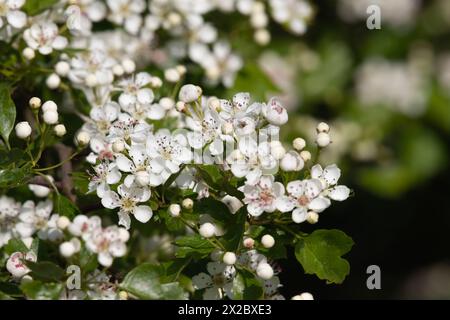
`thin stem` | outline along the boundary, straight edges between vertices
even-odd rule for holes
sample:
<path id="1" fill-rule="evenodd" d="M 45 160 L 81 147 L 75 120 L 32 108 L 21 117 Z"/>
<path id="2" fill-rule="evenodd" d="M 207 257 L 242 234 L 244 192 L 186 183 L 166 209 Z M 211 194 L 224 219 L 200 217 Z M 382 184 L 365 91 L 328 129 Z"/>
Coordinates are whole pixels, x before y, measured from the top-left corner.
<path id="1" fill-rule="evenodd" d="M 58 195 L 60 194 L 56 186 L 52 180 L 50 179 L 45 175 L 37 171 L 35 171 L 36 174 L 42 177 L 47 180 L 47 182 L 51 185 L 54 190 Z"/>
<path id="2" fill-rule="evenodd" d="M 49 167 L 37 169 L 34 170 L 38 172 L 51 170 L 57 168 L 61 166 L 67 162 L 71 160 L 82 151 L 80 150 L 71 155 L 70 157 L 65 159 L 59 163 Z"/>

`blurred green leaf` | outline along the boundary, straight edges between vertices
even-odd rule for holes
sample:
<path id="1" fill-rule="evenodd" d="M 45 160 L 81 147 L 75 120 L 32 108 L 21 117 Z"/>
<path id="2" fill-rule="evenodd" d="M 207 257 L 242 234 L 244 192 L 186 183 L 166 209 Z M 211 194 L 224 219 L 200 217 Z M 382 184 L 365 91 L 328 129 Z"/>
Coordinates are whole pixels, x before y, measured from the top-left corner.
<path id="1" fill-rule="evenodd" d="M 25 263 L 31 271 L 31 275 L 33 279 L 40 280 L 46 282 L 59 281 L 63 278 L 65 274 L 64 270 L 57 265 L 52 262 L 47 261 L 39 262 L 26 261 Z"/>
<path id="2" fill-rule="evenodd" d="M 60 0 L 32 0 L 30 1 L 26 1 L 26 2 L 22 8 L 28 15 L 33 16 L 49 8 L 55 4 Z"/>
<path id="3" fill-rule="evenodd" d="M 175 243 L 178 247 L 175 255 L 179 258 L 182 258 L 190 256 L 197 258 L 201 258 L 206 256 L 212 252 L 216 247 L 206 239 L 197 234 L 194 235 L 182 237 L 177 239 Z"/>
<path id="4" fill-rule="evenodd" d="M 31 299 L 38 300 L 57 300 L 60 294 L 63 289 L 63 284 L 59 283 L 46 283 L 35 280 L 28 281 L 21 283 L 20 287 L 27 297 Z"/>
<path id="5" fill-rule="evenodd" d="M 29 252 L 30 250 L 23 242 L 22 240 L 18 239 L 10 239 L 4 248 L 4 252 L 9 255 L 11 255 L 16 252 L 20 252 L 25 253 Z"/>
<path id="6" fill-rule="evenodd" d="M 67 217 L 72 218 L 77 215 L 81 214 L 81 212 L 77 206 L 69 199 L 63 195 L 59 194 L 58 195 L 55 200 L 56 202 L 55 207 L 58 213 L 59 214 Z"/>
<path id="7" fill-rule="evenodd" d="M 11 97 L 12 88 L 6 83 L 0 82 L 0 134 L 3 139 L 8 146 L 9 144 L 9 136 L 14 127 L 15 120 L 16 116 L 16 107 Z"/>

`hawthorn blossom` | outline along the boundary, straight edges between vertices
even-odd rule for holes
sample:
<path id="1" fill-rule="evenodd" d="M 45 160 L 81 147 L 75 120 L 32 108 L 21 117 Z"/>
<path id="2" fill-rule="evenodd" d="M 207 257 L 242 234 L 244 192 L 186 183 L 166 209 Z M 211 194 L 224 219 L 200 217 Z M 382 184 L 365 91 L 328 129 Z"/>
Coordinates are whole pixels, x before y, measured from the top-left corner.
<path id="1" fill-rule="evenodd" d="M 282 196 L 284 195 L 285 191 L 283 184 L 274 181 L 274 178 L 271 174 L 266 176 L 262 176 L 257 184 L 253 185 L 249 185 L 247 184 L 239 189 L 244 193 L 244 197 L 243 201 L 247 206 L 247 210 L 249 214 L 255 217 L 260 216 L 264 211 L 269 213 L 274 212 L 277 208 L 277 203 Z"/>
<path id="2" fill-rule="evenodd" d="M 334 164 L 328 166 L 323 169 L 319 163 L 311 168 L 311 176 L 313 179 L 317 179 L 321 181 L 324 192 L 325 195 L 333 200 L 338 201 L 344 201 L 349 197 L 350 193 L 350 189 L 343 185 L 336 185 L 339 179 L 341 174 L 341 170 Z"/>
<path id="3" fill-rule="evenodd" d="M 65 9 L 65 14 L 68 18 L 67 23 L 70 31 L 74 32 L 75 35 L 79 34 L 87 36 L 90 34 L 92 27 L 93 22 L 98 22 L 102 20 L 106 15 L 106 8 L 105 4 L 101 1 L 95 0 L 71 0 L 67 2 L 71 4 Z"/>
<path id="4" fill-rule="evenodd" d="M 144 0 L 107 0 L 107 4 L 110 11 L 108 18 L 112 22 L 123 26 L 126 31 L 132 34 L 137 34 L 142 23 L 142 19 L 141 14 L 145 9 L 146 5 Z"/>
<path id="5" fill-rule="evenodd" d="M 28 46 L 34 50 L 38 50 L 42 55 L 46 55 L 50 54 L 54 50 L 62 50 L 67 46 L 68 42 L 67 38 L 59 35 L 58 28 L 56 24 L 50 21 L 39 21 L 39 22 L 32 24 L 30 28 L 26 29 L 24 32 L 23 37 L 26 42 Z"/>
<path id="6" fill-rule="evenodd" d="M 129 230 L 131 222 L 130 215 L 133 215 L 139 222 L 145 223 L 149 221 L 153 214 L 152 209 L 146 205 L 140 205 L 138 204 L 150 200 L 151 191 L 147 188 L 143 188 L 133 187 L 129 188 L 122 184 L 117 187 L 117 193 L 113 191 L 106 191 L 101 201 L 104 207 L 110 209 L 120 208 L 118 213 L 119 219 L 119 225 L 122 225 Z"/>
<path id="7" fill-rule="evenodd" d="M 112 265 L 114 258 L 124 256 L 126 252 L 126 242 L 129 238 L 129 233 L 125 229 L 115 226 L 111 226 L 104 229 L 94 229 L 85 240 L 87 248 L 98 255 L 98 260 L 101 265 L 106 267 L 110 267 Z"/>
<path id="8" fill-rule="evenodd" d="M 217 300 L 221 299 L 225 296 L 232 299 L 233 295 L 232 291 L 233 285 L 233 280 L 236 274 L 235 266 L 230 266 L 220 262 L 209 262 L 207 265 L 207 270 L 209 274 L 203 272 L 197 275 L 193 276 L 192 281 L 194 288 L 198 290 L 206 289 L 203 294 L 204 300 Z"/>
<path id="9" fill-rule="evenodd" d="M 103 162 L 98 165 L 94 167 L 94 174 L 91 176 L 88 187 L 88 192 L 92 192 L 95 190 L 98 197 L 102 198 L 105 193 L 110 190 L 109 185 L 113 185 L 119 182 L 122 176 L 118 168 L 116 163 Z"/>
<path id="10" fill-rule="evenodd" d="M 21 208 L 19 216 L 20 221 L 16 227 L 21 237 L 25 238 L 30 237 L 38 230 L 38 236 L 43 239 L 48 239 L 54 241 L 62 238 L 62 233 L 56 226 L 57 216 L 50 217 L 53 210 L 53 204 L 51 200 L 47 199 L 36 204 L 31 200 L 24 202 Z"/>
<path id="11" fill-rule="evenodd" d="M 24 260 L 34 262 L 38 261 L 35 253 L 31 251 L 30 251 L 26 253 L 18 252 L 14 252 L 8 259 L 6 263 L 6 267 L 8 271 L 12 274 L 14 278 L 21 278 L 31 271 L 26 265 L 24 261 Z"/>
<path id="12" fill-rule="evenodd" d="M 0 249 L 9 242 L 8 241 L 17 235 L 16 226 L 20 221 L 18 217 L 21 209 L 21 203 L 17 202 L 12 198 L 2 195 L 0 198 Z"/>

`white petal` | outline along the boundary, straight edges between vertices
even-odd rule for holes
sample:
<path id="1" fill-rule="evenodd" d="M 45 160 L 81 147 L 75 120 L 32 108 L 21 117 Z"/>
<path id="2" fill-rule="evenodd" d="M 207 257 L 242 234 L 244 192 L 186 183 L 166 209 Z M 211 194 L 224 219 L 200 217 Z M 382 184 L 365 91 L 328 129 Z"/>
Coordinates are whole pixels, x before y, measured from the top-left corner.
<path id="1" fill-rule="evenodd" d="M 66 38 L 62 36 L 57 36 L 54 40 L 52 44 L 52 46 L 54 49 L 61 50 L 65 48 L 67 46 L 68 42 L 67 38 Z"/>
<path id="2" fill-rule="evenodd" d="M 192 283 L 195 289 L 199 289 L 200 290 L 209 287 L 211 287 L 213 284 L 211 276 L 203 272 L 199 274 L 192 277 Z"/>
<path id="3" fill-rule="evenodd" d="M 349 196 L 350 192 L 350 189 L 347 187 L 343 185 L 339 185 L 330 190 L 329 197 L 333 200 L 338 201 L 342 201 L 346 200 Z"/>
<path id="4" fill-rule="evenodd" d="M 305 221 L 307 217 L 307 212 L 304 207 L 295 209 L 292 213 L 292 220 L 296 223 L 301 223 Z"/>
<path id="5" fill-rule="evenodd" d="M 293 196 L 297 198 L 304 194 L 304 185 L 302 181 L 296 180 L 297 181 L 292 181 L 288 183 L 286 188 L 288 193 Z"/>
<path id="6" fill-rule="evenodd" d="M 208 271 L 212 276 L 217 275 L 223 272 L 226 266 L 224 263 L 218 262 L 209 262 L 207 265 L 207 269 Z"/>
<path id="7" fill-rule="evenodd" d="M 203 295 L 204 300 L 217 300 L 221 299 L 221 295 L 219 289 L 216 287 L 212 287 L 206 289 Z"/>
<path id="8" fill-rule="evenodd" d="M 118 154 L 116 158 L 116 162 L 118 169 L 122 171 L 123 172 L 132 172 L 135 168 L 135 167 L 132 161 L 125 156 L 121 154 Z"/>
<path id="9" fill-rule="evenodd" d="M 341 170 L 334 164 L 326 167 L 323 172 L 323 177 L 329 185 L 335 185 L 338 181 L 340 177 L 341 173 Z"/>
<path id="10" fill-rule="evenodd" d="M 329 199 L 324 197 L 321 197 L 321 196 L 314 199 L 309 203 L 308 208 L 319 213 L 321 212 L 330 206 L 331 203 Z"/>
<path id="11" fill-rule="evenodd" d="M 277 198 L 275 202 L 276 206 L 277 209 L 282 212 L 288 212 L 293 210 L 295 206 L 294 207 L 294 202 L 288 197 L 284 196 L 284 197 Z"/>
<path id="12" fill-rule="evenodd" d="M 116 192 L 110 191 L 109 191 L 104 194 L 102 199 L 101 200 L 102 204 L 105 208 L 112 209 L 116 208 L 120 206 L 120 199 Z"/>
<path id="13" fill-rule="evenodd" d="M 231 165 L 231 170 L 233 174 L 233 175 L 239 178 L 245 177 L 248 173 L 249 172 L 249 168 L 247 164 L 243 163 L 235 163 Z"/>
<path id="14" fill-rule="evenodd" d="M 121 211 L 118 212 L 119 220 L 118 224 L 123 226 L 128 230 L 130 228 L 131 220 L 129 214 L 125 212 Z"/>
<path id="15" fill-rule="evenodd" d="M 105 267 L 109 267 L 111 266 L 113 262 L 113 258 L 110 254 L 105 252 L 100 252 L 98 256 L 98 261 L 101 265 Z"/>
<path id="16" fill-rule="evenodd" d="M 323 171 L 323 170 L 320 164 L 315 164 L 311 169 L 311 177 L 314 179 L 320 179 L 322 177 Z"/>
<path id="17" fill-rule="evenodd" d="M 119 241 L 115 241 L 111 243 L 109 247 L 109 251 L 113 257 L 121 257 L 125 255 L 126 253 L 126 246 L 123 242 Z"/>
<path id="18" fill-rule="evenodd" d="M 146 206 L 139 206 L 135 208 L 134 213 L 135 218 L 139 221 L 143 223 L 144 223 L 148 222 L 151 218 L 153 214 L 153 213 L 150 207 Z"/>
<path id="19" fill-rule="evenodd" d="M 21 11 L 15 10 L 8 12 L 7 17 L 8 23 L 12 26 L 16 28 L 21 28 L 25 26 L 27 17 L 25 13 Z"/>

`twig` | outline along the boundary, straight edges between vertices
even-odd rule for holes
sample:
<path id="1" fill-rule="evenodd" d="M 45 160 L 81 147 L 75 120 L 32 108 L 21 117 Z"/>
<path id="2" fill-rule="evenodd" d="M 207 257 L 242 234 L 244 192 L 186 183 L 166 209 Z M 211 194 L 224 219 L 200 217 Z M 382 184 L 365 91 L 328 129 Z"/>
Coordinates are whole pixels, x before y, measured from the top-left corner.
<path id="1" fill-rule="evenodd" d="M 73 183 L 70 174 L 72 171 L 72 164 L 70 160 L 66 161 L 72 153 L 72 148 L 60 143 L 58 143 L 54 146 L 58 154 L 60 161 L 64 163 L 60 167 L 61 176 L 62 190 L 65 195 L 72 201 L 75 202 L 76 200 L 76 196 L 73 192 Z"/>

